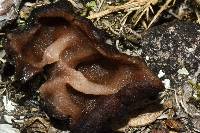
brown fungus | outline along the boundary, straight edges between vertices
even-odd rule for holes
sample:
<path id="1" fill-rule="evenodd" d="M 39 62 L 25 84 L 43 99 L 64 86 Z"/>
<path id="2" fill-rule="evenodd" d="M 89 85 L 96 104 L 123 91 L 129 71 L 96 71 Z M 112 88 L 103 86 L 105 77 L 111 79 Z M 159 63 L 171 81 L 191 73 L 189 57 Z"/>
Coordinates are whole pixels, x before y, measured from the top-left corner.
<path id="1" fill-rule="evenodd" d="M 61 1 L 57 3 L 35 9 L 29 19 L 29 27 L 22 31 L 18 30 L 7 35 L 8 44 L 6 45 L 7 53 L 14 59 L 16 66 L 16 78 L 24 82 L 27 82 L 37 74 L 42 72 L 46 66 L 52 65 L 48 71 L 49 76 L 47 80 L 39 89 L 43 107 L 52 119 L 61 120 L 67 119 L 70 122 L 66 126 L 75 133 L 89 133 L 102 132 L 106 125 L 105 123 L 120 115 L 122 115 L 129 112 L 130 108 L 138 106 L 142 100 L 151 98 L 157 96 L 158 93 L 163 90 L 163 86 L 161 82 L 147 67 L 140 57 L 133 57 L 120 53 L 113 47 L 106 44 L 107 36 L 101 31 L 94 27 L 92 23 L 88 20 L 78 16 L 73 13 L 71 5 L 65 1 Z"/>

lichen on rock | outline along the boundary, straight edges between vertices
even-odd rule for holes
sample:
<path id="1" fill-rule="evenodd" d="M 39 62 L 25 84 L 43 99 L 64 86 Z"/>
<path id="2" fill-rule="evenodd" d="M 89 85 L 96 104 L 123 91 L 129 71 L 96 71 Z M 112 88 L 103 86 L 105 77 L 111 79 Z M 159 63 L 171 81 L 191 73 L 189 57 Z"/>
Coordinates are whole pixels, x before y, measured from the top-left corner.
<path id="1" fill-rule="evenodd" d="M 146 62 L 152 69 L 158 75 L 160 70 L 166 74 L 160 79 L 170 79 L 172 88 L 176 88 L 182 84 L 186 81 L 193 78 L 198 69 L 200 61 L 200 25 L 190 22 L 186 22 L 176 21 L 178 22 L 173 22 L 162 24 L 164 25 L 156 26 L 148 30 L 143 36 L 143 41 L 142 39 L 141 44 L 143 47 L 143 51 L 142 56 L 145 58 L 147 55 L 149 58 Z M 200 75 L 198 75 L 197 78 L 197 82 L 199 82 L 200 80 Z"/>

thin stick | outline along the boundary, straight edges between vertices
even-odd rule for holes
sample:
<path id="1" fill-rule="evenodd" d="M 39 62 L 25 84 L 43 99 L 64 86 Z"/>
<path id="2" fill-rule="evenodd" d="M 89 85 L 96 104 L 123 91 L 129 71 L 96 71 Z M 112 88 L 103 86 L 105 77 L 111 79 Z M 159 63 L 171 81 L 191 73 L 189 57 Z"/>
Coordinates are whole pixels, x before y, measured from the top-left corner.
<path id="1" fill-rule="evenodd" d="M 167 0 L 166 2 L 160 9 L 156 14 L 151 21 L 148 26 L 148 28 L 153 24 L 158 17 L 164 10 L 168 8 L 168 5 L 173 1 L 171 0 Z"/>
<path id="2" fill-rule="evenodd" d="M 86 18 L 91 19 L 99 18 L 114 12 L 118 12 L 118 11 L 127 9 L 132 8 L 136 10 L 141 6 L 146 4 L 144 3 L 147 3 L 148 0 L 139 1 L 139 2 L 134 0 L 130 0 L 130 1 L 124 4 L 125 5 L 115 6 L 109 6 L 108 9 L 97 13 L 94 13 Z"/>

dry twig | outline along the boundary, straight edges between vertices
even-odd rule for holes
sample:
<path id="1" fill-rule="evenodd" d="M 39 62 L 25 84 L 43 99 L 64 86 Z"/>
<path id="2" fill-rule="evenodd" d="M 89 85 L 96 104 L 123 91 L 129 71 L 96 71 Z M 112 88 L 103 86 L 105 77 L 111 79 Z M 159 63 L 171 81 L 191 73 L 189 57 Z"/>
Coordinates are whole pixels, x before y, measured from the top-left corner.
<path id="1" fill-rule="evenodd" d="M 122 5 L 116 6 L 108 6 L 107 9 L 96 13 L 94 13 L 87 17 L 90 19 L 100 18 L 107 15 L 111 13 L 117 12 L 123 10 L 121 11 L 127 12 L 123 18 L 122 17 L 121 24 L 124 25 L 126 21 L 128 16 L 135 11 L 136 11 L 134 15 L 132 21 L 133 19 L 134 27 L 139 22 L 144 14 L 146 14 L 146 18 L 148 22 L 149 18 L 149 12 L 150 10 L 153 14 L 154 12 L 152 6 L 158 3 L 158 0 L 131 0 L 126 3 Z M 147 28 L 149 28 L 155 21 L 162 12 L 167 9 L 170 3 L 173 2 L 172 6 L 174 4 L 176 0 L 166 0 L 165 4 L 163 5 L 155 15 L 148 25 Z"/>
<path id="2" fill-rule="evenodd" d="M 197 23 L 199 23 L 200 25 L 200 13 L 196 8 L 195 12 L 197 17 Z"/>
<path id="3" fill-rule="evenodd" d="M 123 10 L 125 11 L 126 10 L 133 10 L 131 11 L 137 10 L 144 6 L 145 5 L 147 4 L 145 3 L 150 3 L 154 4 L 157 3 L 157 0 L 131 0 L 126 3 L 122 5 L 116 6 L 108 6 L 108 9 L 105 10 L 97 13 L 94 13 L 87 17 L 90 19 L 93 19 L 102 17 L 111 13 L 116 12 Z"/>
<path id="4" fill-rule="evenodd" d="M 84 6 L 80 3 L 77 3 L 73 0 L 66 0 L 69 1 L 75 8 L 80 9 L 84 8 L 82 7 Z"/>
<path id="5" fill-rule="evenodd" d="M 161 13 L 168 8 L 169 4 L 173 1 L 173 5 L 175 2 L 175 0 L 167 0 L 166 2 L 160 9 L 156 14 L 151 21 L 148 26 L 148 28 L 152 25 Z"/>

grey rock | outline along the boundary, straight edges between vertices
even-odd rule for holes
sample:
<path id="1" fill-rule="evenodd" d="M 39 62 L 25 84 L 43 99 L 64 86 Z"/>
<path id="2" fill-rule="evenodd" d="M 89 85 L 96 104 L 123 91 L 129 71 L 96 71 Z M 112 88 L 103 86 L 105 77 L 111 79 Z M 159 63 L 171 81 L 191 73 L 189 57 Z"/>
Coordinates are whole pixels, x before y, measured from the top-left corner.
<path id="1" fill-rule="evenodd" d="M 171 88 L 177 88 L 182 85 L 189 80 L 194 78 L 196 76 L 197 82 L 200 82 L 200 75 L 195 75 L 196 72 L 197 72 L 200 65 L 200 25 L 190 22 L 183 22 L 179 21 L 175 22 L 166 23 L 162 25 L 153 27 L 144 33 L 141 43 L 143 47 L 142 56 L 147 59 L 146 61 L 149 66 L 157 75 L 161 69 L 163 73 L 164 71 L 164 76 L 160 79 L 169 79 L 171 83 Z"/>
<path id="2" fill-rule="evenodd" d="M 178 21 L 176 22 L 172 22 L 163 24 L 152 28 L 147 31 L 143 34 L 143 38 L 141 44 L 143 47 L 141 56 L 146 59 L 147 65 L 153 70 L 156 75 L 157 73 L 161 80 L 165 81 L 170 80 L 171 85 L 170 88 L 176 91 L 181 93 L 175 95 L 173 91 L 172 98 L 178 100 L 175 100 L 174 106 L 176 109 L 176 116 L 174 117 L 181 118 L 187 118 L 185 119 L 181 119 L 184 124 L 186 129 L 190 132 L 196 132 L 200 131 L 200 111 L 193 103 L 189 102 L 191 97 L 194 97 L 195 91 L 189 83 L 189 80 L 195 83 L 200 83 L 200 25 L 190 22 L 184 22 Z"/>

